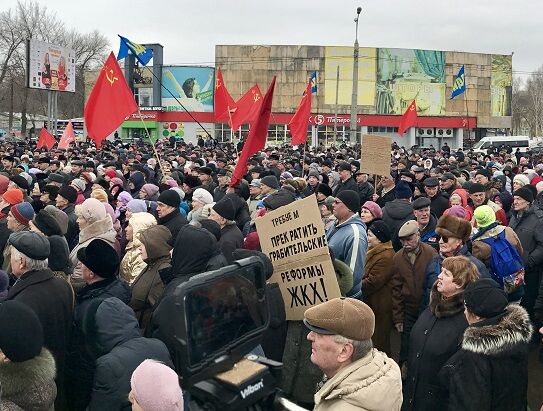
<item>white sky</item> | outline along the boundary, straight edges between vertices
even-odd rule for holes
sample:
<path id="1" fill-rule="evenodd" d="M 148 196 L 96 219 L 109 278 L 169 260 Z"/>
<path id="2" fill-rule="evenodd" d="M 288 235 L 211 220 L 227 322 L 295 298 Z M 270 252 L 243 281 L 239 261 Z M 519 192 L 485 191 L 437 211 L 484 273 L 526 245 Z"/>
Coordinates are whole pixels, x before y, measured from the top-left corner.
<path id="1" fill-rule="evenodd" d="M 212 64 L 214 60 L 214 45 L 219 44 L 283 44 L 352 45 L 354 38 L 356 6 L 362 6 L 359 29 L 360 46 L 412 48 L 507 54 L 514 52 L 513 63 L 514 74 L 524 76 L 543 65 L 543 4 L 538 0 L 411 0 L 327 0 L 200 0 L 196 1 L 178 0 L 145 1 L 141 0 L 95 0 L 91 1 L 49 0 L 43 4 L 69 27 L 74 27 L 83 32 L 97 29 L 108 37 L 112 50 L 118 51 L 118 33 L 138 43 L 160 42 L 164 47 L 164 64 Z M 15 6 L 16 0 L 3 0 L 1 10 Z"/>

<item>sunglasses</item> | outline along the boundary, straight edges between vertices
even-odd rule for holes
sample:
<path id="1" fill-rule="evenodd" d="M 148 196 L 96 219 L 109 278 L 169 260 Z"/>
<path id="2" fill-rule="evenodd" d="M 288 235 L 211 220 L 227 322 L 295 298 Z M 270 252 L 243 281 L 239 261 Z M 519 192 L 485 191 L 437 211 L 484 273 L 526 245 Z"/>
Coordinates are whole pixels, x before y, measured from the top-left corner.
<path id="1" fill-rule="evenodd" d="M 443 240 L 443 243 L 448 243 L 449 238 L 446 236 L 437 236 L 438 243 L 441 240 Z"/>

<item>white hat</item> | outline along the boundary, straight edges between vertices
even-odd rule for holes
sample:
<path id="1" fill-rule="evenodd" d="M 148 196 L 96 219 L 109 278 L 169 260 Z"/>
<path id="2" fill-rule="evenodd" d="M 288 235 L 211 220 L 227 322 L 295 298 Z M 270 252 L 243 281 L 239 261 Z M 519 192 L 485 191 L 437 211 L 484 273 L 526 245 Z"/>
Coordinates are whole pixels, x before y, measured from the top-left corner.
<path id="1" fill-rule="evenodd" d="M 205 205 L 209 204 L 213 202 L 213 198 L 211 194 L 205 189 L 201 188 L 197 188 L 194 192 L 192 198 L 193 201 L 197 201 Z"/>

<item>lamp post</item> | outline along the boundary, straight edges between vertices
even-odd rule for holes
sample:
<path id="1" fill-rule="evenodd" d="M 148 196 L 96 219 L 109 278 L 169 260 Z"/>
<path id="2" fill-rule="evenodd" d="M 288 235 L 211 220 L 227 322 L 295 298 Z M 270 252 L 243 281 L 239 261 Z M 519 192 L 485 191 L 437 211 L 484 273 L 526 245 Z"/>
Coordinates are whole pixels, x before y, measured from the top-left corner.
<path id="1" fill-rule="evenodd" d="M 353 78 L 352 93 L 351 110 L 350 133 L 350 140 L 353 144 L 357 142 L 356 134 L 357 126 L 357 109 L 358 87 L 358 62 L 359 54 L 358 31 L 358 26 L 359 16 L 361 12 L 362 8 L 358 7 L 356 11 L 357 14 L 354 20 L 356 26 L 355 29 L 355 37 L 353 57 Z"/>

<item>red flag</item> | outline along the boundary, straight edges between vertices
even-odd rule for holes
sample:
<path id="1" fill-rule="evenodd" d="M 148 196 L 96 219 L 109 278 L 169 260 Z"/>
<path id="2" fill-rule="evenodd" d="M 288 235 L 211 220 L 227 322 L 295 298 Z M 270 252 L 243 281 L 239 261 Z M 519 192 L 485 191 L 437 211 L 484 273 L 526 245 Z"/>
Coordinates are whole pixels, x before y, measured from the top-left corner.
<path id="1" fill-rule="evenodd" d="M 50 151 L 56 142 L 56 139 L 49 133 L 47 129 L 43 128 L 40 131 L 39 137 L 37 145 L 37 149 L 39 149 L 45 146 Z"/>
<path id="2" fill-rule="evenodd" d="M 240 155 L 232 177 L 230 186 L 232 187 L 236 186 L 246 173 L 247 169 L 247 164 L 249 157 L 265 147 L 272 108 L 273 95 L 276 77 L 274 76 L 268 90 L 261 103 L 257 118 L 251 125 L 249 133 L 243 149 Z"/>
<path id="3" fill-rule="evenodd" d="M 62 136 L 59 142 L 58 147 L 60 149 L 67 149 L 70 143 L 76 142 L 75 141 L 75 135 L 73 127 L 71 121 L 68 121 L 68 123 L 66 127 L 63 132 Z"/>
<path id="4" fill-rule="evenodd" d="M 84 114 L 87 131 L 90 138 L 95 141 L 97 147 L 100 147 L 101 143 L 105 138 L 116 130 L 126 117 L 136 112 L 138 108 L 133 95 L 112 51 L 106 61 L 103 68 L 100 73 L 93 89 L 86 104 Z"/>
<path id="5" fill-rule="evenodd" d="M 288 125 L 291 135 L 291 145 L 296 145 L 305 144 L 307 137 L 307 132 L 311 110 L 311 100 L 312 94 L 311 90 L 312 86 L 311 81 L 309 79 L 306 89 L 295 114 L 294 115 Z"/>
<path id="6" fill-rule="evenodd" d="M 224 83 L 222 73 L 219 67 L 217 70 L 217 75 L 215 83 L 215 105 L 214 109 L 215 115 L 215 121 L 219 122 L 220 121 L 230 123 L 230 117 L 229 112 L 235 108 L 235 102 L 228 91 Z"/>
<path id="7" fill-rule="evenodd" d="M 238 130 L 242 123 L 253 123 L 258 118 L 262 102 L 262 94 L 257 84 L 255 85 L 245 93 L 235 104 L 235 110 L 231 113 L 232 121 L 231 128 L 234 130 Z"/>
<path id="8" fill-rule="evenodd" d="M 400 121 L 400 124 L 398 130 L 399 136 L 403 136 L 404 132 L 411 127 L 416 125 L 418 116 L 417 118 L 416 103 L 414 99 L 411 104 L 407 108 Z"/>

